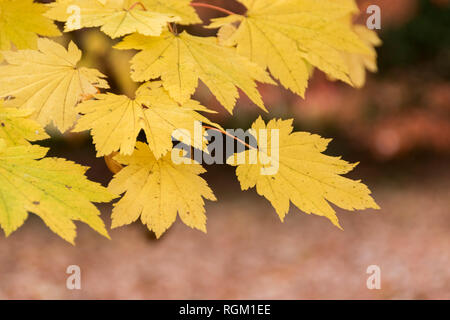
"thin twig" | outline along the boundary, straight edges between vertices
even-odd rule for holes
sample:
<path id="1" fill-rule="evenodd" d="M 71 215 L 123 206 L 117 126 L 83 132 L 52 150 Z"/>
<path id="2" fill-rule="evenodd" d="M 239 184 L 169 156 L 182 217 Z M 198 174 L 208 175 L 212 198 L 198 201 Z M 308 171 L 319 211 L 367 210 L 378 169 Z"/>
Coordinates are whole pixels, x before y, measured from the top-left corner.
<path id="1" fill-rule="evenodd" d="M 171 23 L 169 21 L 167 24 L 169 31 L 173 34 L 175 34 L 175 32 L 173 28 Z"/>
<path id="2" fill-rule="evenodd" d="M 239 142 L 249 148 L 252 149 L 258 150 L 259 149 L 255 147 L 248 144 L 244 141 L 229 133 L 220 129 L 214 127 L 202 125 L 206 129 L 210 129 L 221 133 Z"/>
<path id="3" fill-rule="evenodd" d="M 216 6 L 210 4 L 194 2 L 194 3 L 189 4 L 193 7 L 200 7 L 212 9 L 229 15 L 235 15 L 237 14 L 233 12 L 224 8 Z"/>
<path id="4" fill-rule="evenodd" d="M 129 7 L 128 11 L 130 11 L 134 9 L 135 7 L 139 5 L 144 11 L 148 11 L 147 10 L 143 3 L 139 1 L 137 2 L 136 2 Z"/>

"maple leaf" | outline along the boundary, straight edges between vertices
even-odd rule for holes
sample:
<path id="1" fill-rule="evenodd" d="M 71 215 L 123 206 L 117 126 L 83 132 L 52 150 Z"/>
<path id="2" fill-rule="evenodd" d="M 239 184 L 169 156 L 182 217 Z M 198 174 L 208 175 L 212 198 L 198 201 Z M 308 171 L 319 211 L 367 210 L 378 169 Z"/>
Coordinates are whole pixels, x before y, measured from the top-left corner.
<path id="1" fill-rule="evenodd" d="M 344 56 L 348 64 L 349 68 L 349 76 L 352 82 L 356 88 L 362 88 L 366 81 L 366 69 L 372 72 L 377 72 L 377 52 L 373 47 L 380 46 L 382 42 L 375 31 L 367 29 L 368 28 L 362 25 L 357 25 L 353 27 L 355 32 L 359 36 L 364 43 L 370 48 L 370 54 L 365 54 L 345 53 Z"/>
<path id="2" fill-rule="evenodd" d="M 85 223 L 102 235 L 109 238 L 103 222 L 99 216 L 99 210 L 90 202 L 109 202 L 114 198 L 105 188 L 96 183 L 89 181 L 84 174 L 87 169 L 64 159 L 50 158 L 41 159 L 46 155 L 48 149 L 37 146 L 13 146 L 7 147 L 4 141 L 0 139 L 0 225 L 7 237 L 22 225 L 31 211 L 40 217 L 51 230 L 67 241 L 73 244 L 76 236 L 76 227 L 73 221 L 80 221 Z"/>
<path id="3" fill-rule="evenodd" d="M 28 145 L 32 141 L 43 140 L 49 138 L 44 129 L 38 123 L 28 117 L 33 113 L 29 110 L 21 110 L 14 108 L 6 108 L 2 107 L 2 103 L 0 100 L 0 140 L 3 140 L 8 146 L 23 145 Z"/>
<path id="4" fill-rule="evenodd" d="M 185 142 L 191 141 L 191 144 L 197 146 L 194 140 L 195 134 L 195 121 L 216 125 L 195 111 L 209 111 L 196 101 L 190 99 L 181 106 L 169 96 L 167 92 L 162 86 L 160 82 L 144 83 L 137 91 L 135 100 L 123 95 L 117 95 L 109 93 L 96 95 L 94 100 L 86 101 L 79 105 L 78 111 L 84 115 L 78 122 L 74 131 L 79 132 L 86 130 L 92 130 L 93 139 L 97 149 L 97 156 L 103 156 L 119 150 L 122 154 L 129 155 L 133 153 L 136 143 L 136 139 L 140 131 L 144 129 L 149 145 L 155 156 L 158 159 L 172 149 L 172 135 L 175 129 L 186 129 L 190 134 L 186 136 Z"/>
<path id="5" fill-rule="evenodd" d="M 108 84 L 103 79 L 104 75 L 94 69 L 82 68 L 77 68 L 77 64 L 81 57 L 81 52 L 73 42 L 70 43 L 67 52 L 64 47 L 53 41 L 40 38 L 38 42 L 38 50 L 21 50 L 17 52 L 9 51 L 2 52 L 9 65 L 0 66 L 0 98 L 6 99 L 5 106 L 34 110 L 33 118 L 38 120 L 41 125 L 45 126 L 52 121 L 58 129 L 64 132 L 71 127 L 76 120 L 77 114 L 75 107 L 81 100 L 97 93 L 99 88 L 108 88 Z"/>
<path id="6" fill-rule="evenodd" d="M 47 12 L 47 16 L 55 20 L 65 22 L 68 20 L 71 14 L 66 12 L 70 5 L 80 7 L 80 28 L 91 27 L 101 27 L 100 30 L 112 38 L 117 38 L 135 32 L 151 36 L 159 36 L 166 26 L 168 22 L 175 22 L 181 19 L 171 14 L 150 11 L 137 4 L 137 2 L 132 0 L 107 0 L 103 1 L 85 0 L 62 0 L 48 4 L 52 8 Z M 66 22 L 65 31 L 73 31 L 77 26 L 71 26 Z"/>
<path id="7" fill-rule="evenodd" d="M 220 45 L 227 46 L 230 40 L 236 32 L 237 31 L 237 27 L 233 24 L 226 24 L 222 26 L 221 26 L 217 34 L 217 40 Z"/>
<path id="8" fill-rule="evenodd" d="M 11 50 L 11 42 L 17 49 L 26 49 L 28 48 L 35 49 L 37 43 L 38 35 L 45 36 L 58 36 L 61 34 L 56 26 L 51 20 L 43 16 L 47 9 L 44 4 L 33 3 L 33 0 L 0 0 L 0 50 Z M 1 62 L 1 54 L 0 59 Z"/>
<path id="9" fill-rule="evenodd" d="M 176 23 L 184 25 L 197 24 L 203 22 L 198 16 L 194 8 L 190 4 L 192 0 L 144 0 L 141 1 L 148 10 L 156 12 L 168 14 L 172 14 L 182 19 Z"/>
<path id="10" fill-rule="evenodd" d="M 139 53 L 131 60 L 132 66 L 132 79 L 136 81 L 145 81 L 161 77 L 164 87 L 177 102 L 183 103 L 189 99 L 197 87 L 199 78 L 204 82 L 222 105 L 231 113 L 236 103 L 239 93 L 237 88 L 241 89 L 256 105 L 265 110 L 264 104 L 257 89 L 256 81 L 267 83 L 273 83 L 270 77 L 261 68 L 244 57 L 238 55 L 234 49 L 222 47 L 217 44 L 216 38 L 210 37 L 203 38 L 190 35 L 186 32 L 176 35 L 166 32 L 159 37 L 148 37 L 137 34 L 129 35 L 115 47 L 119 49 L 139 49 L 144 51 Z"/>
<path id="11" fill-rule="evenodd" d="M 264 69 L 268 68 L 271 73 L 285 87 L 303 97 L 308 83 L 309 74 L 307 62 L 334 77 L 350 84 L 348 65 L 342 56 L 342 52 L 357 53 L 369 53 L 369 50 L 347 24 L 343 23 L 341 18 L 355 12 L 356 8 L 354 0 L 323 0 L 319 1 L 303 0 L 238 0 L 249 9 L 245 16 L 236 14 L 223 18 L 213 19 L 210 28 L 217 28 L 239 23 L 234 34 L 230 35 L 231 30 L 228 26 L 226 32 L 219 32 L 220 42 L 230 46 L 236 46 L 238 53 L 259 64 Z"/>
<path id="12" fill-rule="evenodd" d="M 251 165 L 252 151 L 247 149 L 244 155 L 246 160 L 245 164 L 239 164 L 235 154 L 227 160 L 228 164 L 237 166 L 236 173 L 242 189 L 247 190 L 256 186 L 257 193 L 270 201 L 282 221 L 289 210 L 290 201 L 301 210 L 309 214 L 314 214 L 327 217 L 335 225 L 340 227 L 336 213 L 329 203 L 330 202 L 344 209 L 350 210 L 371 208 L 379 209 L 372 197 L 369 189 L 359 181 L 355 181 L 341 176 L 351 171 L 356 165 L 347 162 L 338 157 L 332 157 L 323 154 L 330 141 L 306 132 L 293 132 L 292 120 L 272 120 L 266 125 L 260 116 L 252 126 L 253 134 L 261 148 L 263 141 L 266 148 L 260 149 L 257 160 Z M 272 147 L 272 135 L 277 133 L 279 138 L 278 154 L 268 154 Z M 272 172 L 268 171 L 278 166 L 278 170 Z M 263 159 L 269 157 L 269 161 Z"/>
<path id="13" fill-rule="evenodd" d="M 204 199 L 215 201 L 215 196 L 205 180 L 198 176 L 206 171 L 198 164 L 182 164 L 178 165 L 173 163 L 169 154 L 158 160 L 154 156 L 146 144 L 138 142 L 136 152 L 131 156 L 118 155 L 114 159 L 122 164 L 127 166 L 116 175 L 108 187 L 111 192 L 119 194 L 125 193 L 122 199 L 114 205 L 112 216 L 112 229 L 135 222 L 140 217 L 143 224 L 147 225 L 149 229 L 155 233 L 158 238 L 175 222 L 178 213 L 182 221 L 190 227 L 206 232 L 206 218 L 204 204 Z"/>

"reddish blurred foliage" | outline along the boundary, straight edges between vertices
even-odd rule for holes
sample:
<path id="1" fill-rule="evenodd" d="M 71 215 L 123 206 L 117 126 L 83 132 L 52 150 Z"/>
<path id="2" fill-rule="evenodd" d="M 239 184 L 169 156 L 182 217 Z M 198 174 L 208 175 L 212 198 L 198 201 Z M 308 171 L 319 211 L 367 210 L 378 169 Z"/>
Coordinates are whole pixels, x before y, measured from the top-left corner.
<path id="1" fill-rule="evenodd" d="M 322 77 L 313 81 L 306 100 L 298 99 L 292 110 L 301 122 L 330 122 L 361 147 L 368 149 L 378 158 L 387 159 L 402 155 L 417 149 L 421 149 L 438 153 L 447 153 L 450 149 L 450 84 L 442 82 L 428 83 L 418 83 L 407 76 L 400 76 L 399 78 L 380 81 L 370 81 L 364 89 L 357 91 L 349 87 L 329 82 Z"/>

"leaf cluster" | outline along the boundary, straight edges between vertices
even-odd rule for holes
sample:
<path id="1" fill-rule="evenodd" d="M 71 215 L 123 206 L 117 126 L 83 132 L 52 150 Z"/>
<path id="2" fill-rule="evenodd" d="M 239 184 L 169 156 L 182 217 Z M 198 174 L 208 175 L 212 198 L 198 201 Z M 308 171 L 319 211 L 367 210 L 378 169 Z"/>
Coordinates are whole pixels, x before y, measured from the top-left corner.
<path id="1" fill-rule="evenodd" d="M 229 113 L 234 113 L 241 92 L 265 113 L 269 111 L 258 90 L 258 83 L 280 85 L 303 97 L 314 70 L 318 69 L 327 74 L 331 80 L 340 80 L 356 87 L 364 85 L 366 69 L 376 72 L 376 53 L 373 47 L 381 43 L 375 33 L 351 22 L 358 10 L 353 0 L 239 0 L 247 9 L 245 15 L 231 13 L 225 17 L 213 19 L 207 28 L 217 29 L 216 37 L 198 37 L 187 32 L 177 33 L 174 24 L 187 25 L 202 23 L 194 8 L 206 5 L 185 0 L 58 0 L 47 5 L 35 3 L 31 0 L 0 0 L 0 48 L 4 62 L 0 67 L 0 186 L 0 224 L 7 236 L 22 225 L 29 212 L 35 213 L 58 235 L 72 243 L 76 235 L 74 221 L 82 221 L 104 236 L 108 234 L 93 202 L 108 202 L 122 194 L 112 213 L 112 228 L 127 225 L 139 219 L 159 237 L 180 217 L 186 225 L 206 232 L 205 200 L 216 201 L 213 192 L 201 175 L 206 170 L 199 164 L 175 164 L 171 158 L 173 131 L 184 128 L 193 138 L 196 121 L 221 130 L 221 126 L 208 120 L 207 114 L 213 112 L 192 98 L 201 80 Z M 227 163 L 237 166 L 236 173 L 243 190 L 254 188 L 273 205 L 282 221 L 291 203 L 304 212 L 327 217 L 336 226 L 340 226 L 331 203 L 348 210 L 378 208 L 365 184 L 342 177 L 356 166 L 341 159 L 323 154 L 330 140 L 304 132 L 293 132 L 292 120 L 272 120 L 266 123 L 259 117 L 251 127 L 257 145 L 258 161 L 252 164 L 239 164 L 230 158 Z M 53 21 L 65 22 L 64 33 L 79 28 L 97 27 L 112 39 L 121 38 L 115 50 L 139 50 L 131 60 L 131 78 L 141 84 L 134 98 L 111 93 L 105 76 L 97 70 L 78 66 L 82 53 L 73 41 L 66 47 L 46 37 L 61 35 Z M 122 170 L 116 174 L 107 189 L 87 179 L 84 174 L 87 169 L 65 160 L 45 157 L 48 150 L 30 143 L 48 138 L 44 128 L 51 123 L 61 132 L 90 130 L 99 156 L 111 157 Z M 280 134 L 278 161 L 280 170 L 270 175 L 262 175 L 261 171 L 266 167 L 258 133 L 260 129 L 278 130 Z M 69 7 L 79 8 L 79 26 L 74 28 Z M 147 143 L 136 142 L 141 130 L 145 133 Z M 207 145 L 197 146 L 191 137 L 186 142 L 203 150 Z M 244 156 L 249 158 L 251 150 L 246 150 Z"/>

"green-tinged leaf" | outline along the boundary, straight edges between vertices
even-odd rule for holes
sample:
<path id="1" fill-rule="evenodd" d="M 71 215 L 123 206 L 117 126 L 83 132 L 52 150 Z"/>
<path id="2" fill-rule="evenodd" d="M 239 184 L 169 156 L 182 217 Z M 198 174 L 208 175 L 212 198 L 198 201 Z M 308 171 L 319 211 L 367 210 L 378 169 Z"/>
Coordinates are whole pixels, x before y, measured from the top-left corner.
<path id="1" fill-rule="evenodd" d="M 28 145 L 29 142 L 43 140 L 49 138 L 44 129 L 44 128 L 35 121 L 29 118 L 32 113 L 30 110 L 21 110 L 14 108 L 6 108 L 2 107 L 2 103 L 0 100 L 0 139 L 3 139 L 6 144 L 10 146 L 21 145 Z"/>
<path id="2" fill-rule="evenodd" d="M 100 212 L 91 202 L 109 202 L 115 197 L 99 184 L 89 181 L 84 174 L 87 168 L 63 159 L 53 158 L 44 158 L 48 149 L 37 146 L 20 146 L 8 147 L 3 140 L 0 140 L 0 225 L 7 236 L 19 228 L 27 218 L 29 212 L 34 213 L 40 217 L 51 230 L 67 241 L 73 244 L 76 236 L 76 227 L 73 221 L 80 221 L 85 223 L 102 235 L 109 238 L 108 233 L 103 222 L 99 216 Z"/>
<path id="3" fill-rule="evenodd" d="M 12 44 L 19 49 L 36 49 L 37 43 L 38 35 L 45 36 L 58 36 L 61 34 L 55 24 L 49 19 L 43 16 L 47 9 L 44 4 L 34 3 L 33 0 L 0 0 L 0 50 L 10 50 Z"/>

